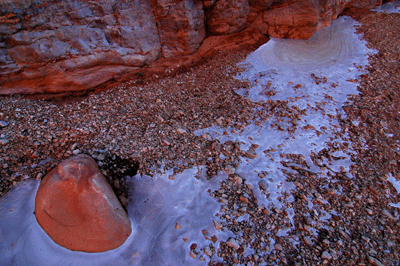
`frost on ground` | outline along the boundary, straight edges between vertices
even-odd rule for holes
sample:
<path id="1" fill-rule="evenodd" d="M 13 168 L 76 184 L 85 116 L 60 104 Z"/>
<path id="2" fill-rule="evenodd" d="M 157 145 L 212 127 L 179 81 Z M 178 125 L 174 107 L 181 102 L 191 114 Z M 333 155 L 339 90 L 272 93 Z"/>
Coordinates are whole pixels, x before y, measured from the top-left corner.
<path id="1" fill-rule="evenodd" d="M 251 186 L 260 206 L 265 205 L 269 210 L 279 208 L 293 201 L 290 191 L 296 189 L 295 184 L 287 181 L 287 175 L 299 167 L 326 179 L 326 186 L 336 181 L 334 177 L 336 173 L 344 173 L 351 179 L 352 153 L 351 146 L 346 137 L 338 138 L 339 123 L 338 116 L 345 117 L 342 107 L 347 100 L 348 95 L 357 94 L 357 80 L 363 72 L 363 67 L 368 64 L 367 55 L 375 52 L 366 48 L 366 44 L 354 32 L 355 21 L 348 17 L 342 17 L 332 22 L 331 26 L 321 29 L 308 40 L 272 39 L 249 56 L 245 63 L 247 70 L 237 77 L 251 81 L 251 89 L 237 89 L 237 93 L 249 98 L 253 101 L 279 101 L 287 103 L 292 109 L 297 110 L 295 123 L 287 119 L 273 116 L 267 122 L 255 123 L 236 133 L 224 135 L 225 128 L 212 127 L 197 131 L 197 135 L 208 134 L 222 142 L 240 140 L 242 151 L 247 151 L 252 156 L 243 157 L 242 162 L 236 171 Z M 293 228 L 293 208 L 287 208 L 290 227 L 280 232 L 283 236 Z M 334 205 L 329 212 L 324 211 L 320 218 L 321 222 L 329 220 L 332 214 L 338 215 Z M 315 160 L 317 154 L 326 149 L 324 160 Z M 309 203 L 309 212 L 313 210 L 312 199 L 307 199 Z M 294 157 L 301 159 L 296 161 L 289 159 Z M 299 239 L 294 239 L 295 244 Z"/>
<path id="2" fill-rule="evenodd" d="M 378 12 L 395 13 L 400 13 L 400 1 L 398 0 L 396 0 L 392 3 L 387 3 L 380 6 L 378 6 L 371 10 Z"/>
<path id="3" fill-rule="evenodd" d="M 0 244 L 0 265 L 109 265 L 113 264 L 122 265 L 187 265 L 189 260 L 191 265 L 204 265 L 202 261 L 193 259 L 196 255 L 187 251 L 198 247 L 203 247 L 210 243 L 227 240 L 234 233 L 217 230 L 214 224 L 215 215 L 219 210 L 219 204 L 212 198 L 207 190 L 217 190 L 221 180 L 226 178 L 226 174 L 222 173 L 209 182 L 205 178 L 205 170 L 201 167 L 197 169 L 189 169 L 178 175 L 172 175 L 172 171 L 152 177 L 136 175 L 128 181 L 131 188 L 128 209 L 128 215 L 132 223 L 132 234 L 122 246 L 110 251 L 99 253 L 90 253 L 71 251 L 58 245 L 45 233 L 37 222 L 34 213 L 34 199 L 40 182 L 36 180 L 30 180 L 19 184 L 9 193 L 0 200 L 0 236 L 3 240 Z M 218 260 L 214 249 L 206 249 L 209 259 Z M 215 247 L 220 247 L 217 242 Z"/>

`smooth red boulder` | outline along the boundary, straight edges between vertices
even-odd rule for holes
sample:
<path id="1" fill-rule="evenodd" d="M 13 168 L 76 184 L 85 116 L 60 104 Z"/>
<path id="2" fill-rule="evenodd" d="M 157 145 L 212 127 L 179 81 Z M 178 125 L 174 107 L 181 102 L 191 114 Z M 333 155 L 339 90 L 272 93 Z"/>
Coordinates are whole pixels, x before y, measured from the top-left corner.
<path id="1" fill-rule="evenodd" d="M 126 213 L 117 199 L 111 188 L 97 166 L 96 162 L 90 157 L 86 155 L 79 155 L 70 158 L 62 162 L 48 174 L 44 177 L 38 189 L 35 201 L 35 212 L 37 221 L 46 233 L 58 244 L 66 248 L 74 251 L 93 252 L 102 252 L 116 248 L 123 244 L 131 233 L 131 223 Z"/>

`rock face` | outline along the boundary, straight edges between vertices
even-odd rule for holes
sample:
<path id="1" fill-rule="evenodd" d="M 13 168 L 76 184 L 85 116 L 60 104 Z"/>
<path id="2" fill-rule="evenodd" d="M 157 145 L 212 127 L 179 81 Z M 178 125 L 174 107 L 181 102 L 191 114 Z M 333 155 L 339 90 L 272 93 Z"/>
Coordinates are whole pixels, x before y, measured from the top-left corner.
<path id="1" fill-rule="evenodd" d="M 161 42 L 163 57 L 169 57 L 190 54 L 196 51 L 206 36 L 204 20 L 204 13 L 203 6 L 201 1 L 185 0 L 181 1 L 171 0 L 151 0 L 153 6 Z"/>
<path id="2" fill-rule="evenodd" d="M 369 9 L 374 7 L 378 4 L 382 4 L 382 1 L 370 0 L 335 0 L 331 1 L 313 0 L 287 0 L 283 1 L 275 1 L 272 5 L 265 9 L 261 9 L 256 10 L 257 15 L 252 15 L 256 18 L 253 26 L 259 29 L 264 33 L 273 37 L 299 39 L 307 39 L 311 37 L 313 33 L 323 27 L 330 25 L 331 21 L 337 18 L 340 13 L 347 8 Z"/>
<path id="3" fill-rule="evenodd" d="M 25 94 L 89 90 L 129 75 L 161 57 L 166 58 L 189 55 L 197 51 L 207 35 L 227 35 L 239 32 L 247 28 L 252 28 L 270 36 L 288 38 L 308 38 L 318 29 L 327 25 L 346 9 L 357 10 L 371 8 L 378 4 L 382 4 L 382 0 L 216 0 L 125 0 L 121 1 L 113 0 L 92 1 L 74 0 L 59 1 L 49 0 L 0 0 L 0 95 L 20 93 Z"/>
<path id="4" fill-rule="evenodd" d="M 250 6 L 248 0 L 218 0 L 211 10 L 207 12 L 207 23 L 208 31 L 212 34 L 219 35 L 223 35 L 235 33 L 240 31 L 244 29 L 247 21 L 247 17 L 250 11 Z"/>
<path id="5" fill-rule="evenodd" d="M 121 205 L 93 159 L 86 155 L 78 155 L 62 162 L 46 176 L 42 180 L 35 199 L 35 212 L 37 221 L 46 233 L 58 244 L 66 248 L 74 251 L 93 252 L 102 252 L 116 248 L 123 244 L 131 233 L 131 225 L 130 221 Z"/>

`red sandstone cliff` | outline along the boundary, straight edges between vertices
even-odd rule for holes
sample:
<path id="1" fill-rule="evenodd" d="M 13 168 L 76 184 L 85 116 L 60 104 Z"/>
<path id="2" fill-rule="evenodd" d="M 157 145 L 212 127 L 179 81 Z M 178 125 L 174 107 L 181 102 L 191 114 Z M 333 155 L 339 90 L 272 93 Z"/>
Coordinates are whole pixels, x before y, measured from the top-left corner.
<path id="1" fill-rule="evenodd" d="M 254 37 L 254 31 L 270 36 L 288 38 L 308 38 L 318 29 L 327 25 L 347 8 L 356 9 L 368 9 L 383 3 L 379 0 L 288 0 L 281 1 L 267 0 L 148 0 L 123 1 L 111 0 L 93 1 L 71 0 L 64 1 L 54 0 L 29 1 L 21 0 L 0 0 L 0 95 L 18 93 L 30 94 L 35 93 L 54 93 L 92 89 L 111 81 L 127 76 L 139 68 L 149 64 L 160 58 L 171 58 L 192 54 L 198 50 L 207 36 L 235 34 L 249 28 Z"/>

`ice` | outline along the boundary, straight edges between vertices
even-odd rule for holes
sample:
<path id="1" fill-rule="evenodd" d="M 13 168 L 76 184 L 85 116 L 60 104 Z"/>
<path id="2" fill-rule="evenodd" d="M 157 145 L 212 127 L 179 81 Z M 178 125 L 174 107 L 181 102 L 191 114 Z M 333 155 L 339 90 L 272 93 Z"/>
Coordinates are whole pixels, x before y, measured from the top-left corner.
<path id="1" fill-rule="evenodd" d="M 249 89 L 236 89 L 237 93 L 255 102 L 280 101 L 287 101 L 290 107 L 303 111 L 294 132 L 290 132 L 288 124 L 284 119 L 279 122 L 280 131 L 276 128 L 277 118 L 274 114 L 269 120 L 261 124 L 252 124 L 241 131 L 223 136 L 224 129 L 215 126 L 194 132 L 198 135 L 207 134 L 223 143 L 229 140 L 241 142 L 241 150 L 245 151 L 253 144 L 257 144 L 256 159 L 241 158 L 241 163 L 235 172 L 252 186 L 259 205 L 263 205 L 268 208 L 283 208 L 284 204 L 293 200 L 290 191 L 296 189 L 293 183 L 286 181 L 286 173 L 292 173 L 292 169 L 282 165 L 298 166 L 280 155 L 291 154 L 301 155 L 306 163 L 305 169 L 330 182 L 329 177 L 341 172 L 351 178 L 349 171 L 352 164 L 350 155 L 355 151 L 340 148 L 344 143 L 349 144 L 345 137 L 339 139 L 336 134 L 340 127 L 336 116 L 346 116 L 342 108 L 351 94 L 357 94 L 357 81 L 368 63 L 367 56 L 376 52 L 367 48 L 365 43 L 354 31 L 356 21 L 348 17 L 340 17 L 329 26 L 320 30 L 308 40 L 293 40 L 273 38 L 250 55 L 242 65 L 247 69 L 236 78 L 250 81 L 251 85 Z M 327 143 L 331 143 L 338 150 L 330 152 L 329 157 L 314 162 L 311 157 L 327 147 Z M 323 213 L 320 220 L 325 223 L 332 216 L 328 213 Z M 261 181 L 267 189 L 264 193 L 258 188 Z M 310 197 L 308 206 L 311 211 L 315 207 Z M 268 173 L 266 177 L 260 178 L 258 174 L 262 172 Z M 290 228 L 279 232 L 282 236 L 286 235 Z M 274 93 L 266 93 L 268 89 Z"/>
<path id="2" fill-rule="evenodd" d="M 400 193 L 400 181 L 397 181 L 390 172 L 389 175 L 389 176 L 387 180 L 391 183 L 396 190 L 399 195 Z"/>
<path id="3" fill-rule="evenodd" d="M 393 13 L 400 13 L 400 0 L 396 0 L 392 3 L 386 3 L 380 6 L 375 7 L 372 11 L 380 12 Z"/>
<path id="4" fill-rule="evenodd" d="M 218 231 L 214 228 L 213 220 L 219 220 L 215 215 L 220 209 L 219 203 L 209 195 L 208 190 L 213 191 L 219 188 L 220 182 L 226 178 L 226 173 L 222 172 L 210 181 L 205 179 L 205 171 L 203 167 L 186 170 L 182 174 L 172 175 L 172 171 L 152 177 L 136 175 L 128 181 L 131 188 L 129 198 L 128 215 L 132 223 L 132 233 L 123 245 L 113 250 L 101 253 L 90 253 L 71 251 L 59 246 L 45 233 L 37 222 L 34 213 L 34 200 L 40 181 L 32 180 L 19 184 L 9 193 L 0 199 L 0 256 L 0 265 L 148 265 L 205 265 L 198 259 L 193 259 L 189 254 L 191 245 L 195 243 L 198 247 L 197 251 L 212 243 L 211 236 L 216 235 L 219 241 L 226 241 L 235 234 L 223 229 Z M 210 257 L 204 257 L 205 261 L 209 261 Z M 207 234 L 203 235 L 203 230 L 207 230 Z M 219 261 L 214 255 L 213 260 Z M 219 243 L 214 244 L 217 248 Z M 168 178 L 173 175 L 173 179 Z"/>
<path id="5" fill-rule="evenodd" d="M 399 195 L 400 193 L 400 181 L 396 180 L 390 172 L 389 175 L 389 176 L 387 180 L 389 181 L 396 190 Z M 395 207 L 400 209 L 400 202 L 396 203 L 398 204 L 390 203 L 389 204 L 390 206 Z"/>

